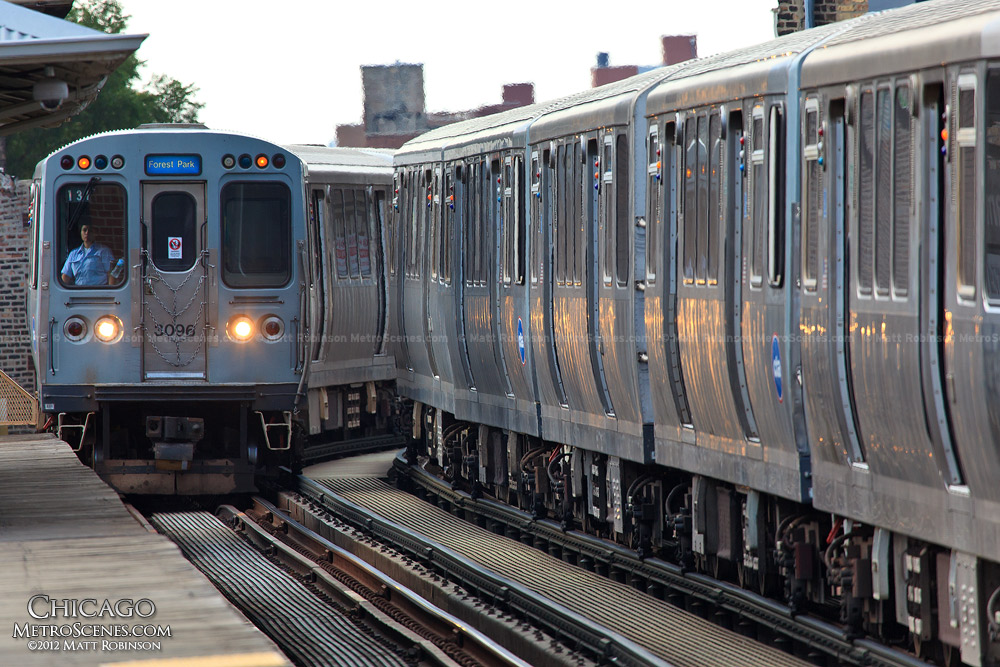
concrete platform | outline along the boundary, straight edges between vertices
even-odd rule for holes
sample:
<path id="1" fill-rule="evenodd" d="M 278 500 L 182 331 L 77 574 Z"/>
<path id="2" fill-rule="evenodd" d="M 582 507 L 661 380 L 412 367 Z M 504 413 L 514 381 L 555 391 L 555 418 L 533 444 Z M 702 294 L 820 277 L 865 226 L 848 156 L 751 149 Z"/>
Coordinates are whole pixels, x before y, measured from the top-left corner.
<path id="1" fill-rule="evenodd" d="M 0 665 L 122 665 L 150 667 L 187 666 L 269 667 L 291 665 L 275 645 L 244 618 L 185 558 L 170 540 L 149 530 L 133 518 L 116 493 L 80 462 L 66 444 L 48 435 L 0 436 Z"/>

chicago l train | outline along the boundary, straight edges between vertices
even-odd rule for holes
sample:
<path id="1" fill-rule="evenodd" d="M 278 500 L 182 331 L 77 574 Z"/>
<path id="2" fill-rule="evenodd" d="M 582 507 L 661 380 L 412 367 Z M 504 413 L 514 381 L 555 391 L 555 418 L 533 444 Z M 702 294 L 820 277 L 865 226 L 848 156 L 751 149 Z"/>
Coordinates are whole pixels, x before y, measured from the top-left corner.
<path id="1" fill-rule="evenodd" d="M 387 262 L 398 393 L 413 402 L 412 436 L 448 477 L 499 498 L 651 553 L 671 552 L 693 569 L 731 575 L 746 587 L 785 596 L 795 607 L 838 605 L 844 621 L 875 636 L 908 643 L 920 654 L 977 665 L 997 661 L 1000 573 L 1000 207 L 1000 1 L 937 0 L 780 38 L 762 45 L 665 68 L 578 95 L 445 127 L 412 140 L 397 153 Z"/>
<path id="2" fill-rule="evenodd" d="M 167 125 L 93 136 L 70 144 L 37 165 L 29 217 L 33 220 L 28 299 L 33 358 L 41 407 L 50 424 L 109 483 L 126 493 L 191 494 L 254 490 L 255 475 L 291 461 L 293 448 L 301 449 L 303 430 L 337 429 L 355 435 L 385 419 L 385 382 L 394 379 L 394 363 L 385 348 L 385 289 L 381 232 L 392 174 L 390 153 L 302 146 L 282 148 L 254 138 L 192 126 Z"/>

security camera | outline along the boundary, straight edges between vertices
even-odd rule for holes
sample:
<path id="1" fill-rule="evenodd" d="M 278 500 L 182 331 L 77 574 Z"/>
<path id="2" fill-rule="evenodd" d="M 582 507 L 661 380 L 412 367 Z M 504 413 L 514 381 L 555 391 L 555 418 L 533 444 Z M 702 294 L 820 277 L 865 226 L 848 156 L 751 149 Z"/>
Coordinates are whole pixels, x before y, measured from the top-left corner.
<path id="1" fill-rule="evenodd" d="M 54 111 L 61 107 L 62 103 L 68 98 L 69 94 L 68 86 L 66 81 L 50 77 L 38 81 L 34 84 L 32 92 L 33 99 L 39 102 L 42 108 L 47 111 Z"/>

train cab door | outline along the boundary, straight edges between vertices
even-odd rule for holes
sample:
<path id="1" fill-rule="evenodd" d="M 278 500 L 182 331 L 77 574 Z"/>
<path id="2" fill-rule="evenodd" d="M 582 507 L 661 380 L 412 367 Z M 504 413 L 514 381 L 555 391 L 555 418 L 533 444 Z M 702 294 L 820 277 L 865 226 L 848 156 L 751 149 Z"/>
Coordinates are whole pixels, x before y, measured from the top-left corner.
<path id="1" fill-rule="evenodd" d="M 142 276 L 139 303 L 141 312 L 143 380 L 207 380 L 207 367 L 208 264 L 204 256 L 206 228 L 205 182 L 175 183 L 147 183 L 142 184 L 141 268 Z"/>

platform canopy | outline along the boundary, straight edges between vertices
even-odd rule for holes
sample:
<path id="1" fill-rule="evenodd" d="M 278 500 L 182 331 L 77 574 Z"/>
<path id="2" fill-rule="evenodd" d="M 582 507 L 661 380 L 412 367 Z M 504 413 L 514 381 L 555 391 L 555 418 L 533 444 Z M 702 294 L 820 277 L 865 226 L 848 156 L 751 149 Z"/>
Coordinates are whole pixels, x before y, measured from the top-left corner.
<path id="1" fill-rule="evenodd" d="M 102 33 L 28 8 L 0 0 L 0 136 L 30 128 L 55 126 L 82 110 L 97 96 L 110 74 L 138 49 L 146 35 L 122 35 Z"/>

